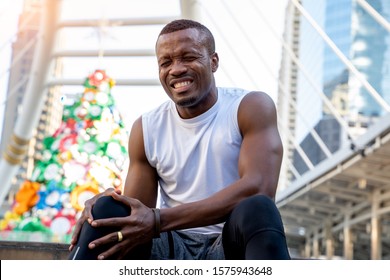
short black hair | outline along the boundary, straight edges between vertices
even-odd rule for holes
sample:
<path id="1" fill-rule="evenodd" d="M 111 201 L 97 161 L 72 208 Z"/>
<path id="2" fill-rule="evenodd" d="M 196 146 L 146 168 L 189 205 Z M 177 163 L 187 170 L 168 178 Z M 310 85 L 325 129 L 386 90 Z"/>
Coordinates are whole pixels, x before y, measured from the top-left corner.
<path id="1" fill-rule="evenodd" d="M 193 28 L 199 31 L 203 36 L 204 42 L 203 42 L 209 53 L 209 54 L 213 54 L 215 51 L 215 42 L 214 37 L 210 30 L 205 26 L 202 24 L 196 21 L 187 19 L 179 19 L 171 22 L 166 25 L 165 26 L 161 31 L 158 37 L 162 35 L 182 30 Z"/>

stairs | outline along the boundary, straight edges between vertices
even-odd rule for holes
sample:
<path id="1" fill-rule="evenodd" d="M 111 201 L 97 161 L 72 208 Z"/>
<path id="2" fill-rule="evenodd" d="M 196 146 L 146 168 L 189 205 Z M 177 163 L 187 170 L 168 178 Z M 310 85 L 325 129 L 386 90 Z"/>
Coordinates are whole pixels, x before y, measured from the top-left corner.
<path id="1" fill-rule="evenodd" d="M 66 260 L 69 253 L 68 249 L 69 245 L 61 243 L 53 243 L 31 242 L 5 241 L 0 241 L 0 260 Z"/>

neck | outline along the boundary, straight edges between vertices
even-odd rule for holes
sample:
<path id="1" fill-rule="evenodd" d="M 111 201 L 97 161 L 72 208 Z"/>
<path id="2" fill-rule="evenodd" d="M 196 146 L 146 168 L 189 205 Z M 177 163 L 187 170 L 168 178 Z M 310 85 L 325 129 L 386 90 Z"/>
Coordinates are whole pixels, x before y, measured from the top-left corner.
<path id="1" fill-rule="evenodd" d="M 209 93 L 201 100 L 200 100 L 195 104 L 191 106 L 182 106 L 176 105 L 176 108 L 181 118 L 186 119 L 193 118 L 198 116 L 206 112 L 207 111 L 217 102 L 218 96 L 217 87 L 213 86 Z"/>

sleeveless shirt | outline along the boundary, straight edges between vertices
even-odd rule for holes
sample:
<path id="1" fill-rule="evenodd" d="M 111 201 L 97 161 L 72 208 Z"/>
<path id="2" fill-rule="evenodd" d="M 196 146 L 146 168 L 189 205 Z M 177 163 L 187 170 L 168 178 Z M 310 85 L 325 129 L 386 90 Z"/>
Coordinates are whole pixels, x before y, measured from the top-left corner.
<path id="1" fill-rule="evenodd" d="M 150 112 L 142 115 L 142 122 L 145 152 L 147 159 L 152 167 L 156 168 L 159 178 L 159 207 L 168 208 L 204 199 L 219 191 L 239 179 L 238 166 L 238 161 L 242 138 L 238 125 L 237 114 L 241 100 L 249 92 L 243 89 L 231 88 L 218 88 L 218 97 L 216 103 L 206 112 L 194 118 L 188 119 L 182 119 L 179 115 L 173 101 L 169 100 Z M 221 233 L 223 224 L 187 229 L 187 231 L 206 234 Z"/>

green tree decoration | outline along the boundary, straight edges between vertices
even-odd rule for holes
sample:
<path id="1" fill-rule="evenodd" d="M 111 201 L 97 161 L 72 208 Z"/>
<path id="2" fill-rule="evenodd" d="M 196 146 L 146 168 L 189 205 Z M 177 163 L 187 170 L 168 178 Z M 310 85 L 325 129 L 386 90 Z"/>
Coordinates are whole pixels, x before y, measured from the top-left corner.
<path id="1" fill-rule="evenodd" d="M 64 105 L 62 121 L 60 126 L 54 134 L 44 139 L 41 154 L 35 162 L 35 166 L 32 176 L 23 183 L 15 197 L 12 208 L 5 215 L 1 223 L 0 233 L 1 239 L 27 241 L 58 242 L 68 243 L 75 223 L 84 206 L 84 202 L 94 195 L 110 187 L 119 188 L 123 186 L 124 174 L 127 170 L 127 148 L 128 135 L 119 112 L 115 106 L 115 102 L 111 94 L 111 90 L 115 83 L 103 70 L 96 70 L 85 79 L 84 86 L 84 92 L 68 104 Z"/>

